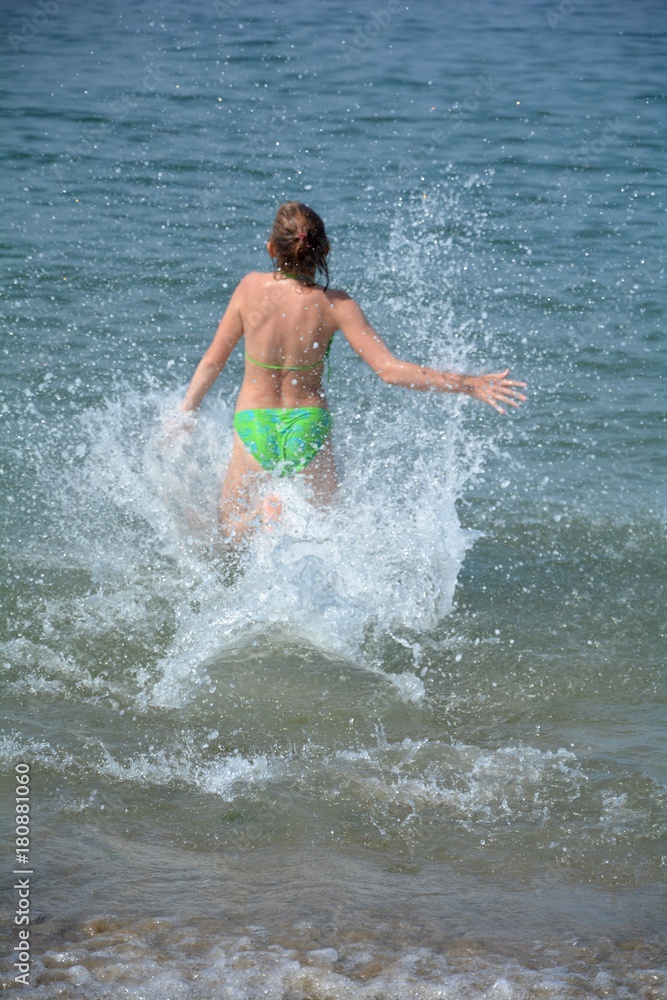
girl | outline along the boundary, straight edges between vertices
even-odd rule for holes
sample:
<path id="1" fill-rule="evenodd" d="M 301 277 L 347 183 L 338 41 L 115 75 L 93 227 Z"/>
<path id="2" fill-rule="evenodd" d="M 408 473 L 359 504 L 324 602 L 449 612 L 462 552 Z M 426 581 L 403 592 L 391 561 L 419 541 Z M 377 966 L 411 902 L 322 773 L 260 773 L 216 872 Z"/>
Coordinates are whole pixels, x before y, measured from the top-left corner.
<path id="1" fill-rule="evenodd" d="M 315 502 L 328 504 L 338 488 L 330 435 L 331 421 L 321 377 L 334 334 L 339 328 L 351 346 L 385 383 L 412 389 L 464 393 L 485 402 L 504 414 L 503 404 L 515 407 L 527 398 L 518 391 L 526 383 L 508 380 L 509 371 L 475 376 L 441 372 L 397 359 L 366 319 L 359 305 L 343 291 L 329 288 L 327 258 L 330 247 L 322 219 L 308 206 L 291 200 L 278 208 L 266 250 L 275 263 L 273 273 L 252 272 L 242 279 L 235 290 L 211 344 L 198 365 L 180 408 L 185 413 L 195 410 L 224 367 L 240 338 L 245 337 L 245 373 L 235 409 L 233 454 L 222 488 L 219 510 L 220 525 L 227 537 L 241 540 L 261 513 L 269 521 L 280 515 L 280 504 L 276 497 L 262 498 L 262 491 L 271 472 L 287 475 L 299 473 L 309 482 Z M 324 286 L 316 281 L 318 273 L 325 278 Z"/>

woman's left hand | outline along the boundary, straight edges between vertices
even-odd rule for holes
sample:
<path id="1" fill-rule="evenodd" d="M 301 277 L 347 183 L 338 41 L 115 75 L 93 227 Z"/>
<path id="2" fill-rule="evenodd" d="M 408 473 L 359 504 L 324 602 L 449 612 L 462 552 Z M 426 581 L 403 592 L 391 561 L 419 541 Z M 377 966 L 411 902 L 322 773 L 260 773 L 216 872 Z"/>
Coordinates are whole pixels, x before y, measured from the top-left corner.
<path id="1" fill-rule="evenodd" d="M 526 387 L 526 383 L 508 379 L 509 368 L 502 372 L 473 376 L 466 376 L 466 392 L 474 398 L 487 403 L 499 412 L 505 414 L 506 412 L 502 404 L 516 408 L 528 398 L 518 390 Z"/>

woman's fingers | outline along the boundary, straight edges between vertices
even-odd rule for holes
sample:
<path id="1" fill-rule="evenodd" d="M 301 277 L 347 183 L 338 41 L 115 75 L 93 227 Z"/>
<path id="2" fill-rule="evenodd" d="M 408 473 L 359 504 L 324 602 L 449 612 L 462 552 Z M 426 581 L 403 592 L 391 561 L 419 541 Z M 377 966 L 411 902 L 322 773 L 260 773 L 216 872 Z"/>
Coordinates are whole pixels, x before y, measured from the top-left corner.
<path id="1" fill-rule="evenodd" d="M 503 414 L 507 413 L 501 404 L 518 408 L 522 402 L 526 401 L 527 397 L 518 390 L 526 388 L 526 383 L 521 381 L 508 379 L 509 369 L 505 369 L 504 371 L 481 376 L 479 386 L 479 398 L 488 403 L 498 412 Z"/>
<path id="2" fill-rule="evenodd" d="M 496 390 L 498 395 L 500 395 L 508 400 L 515 399 L 521 401 L 526 401 L 527 397 L 521 393 L 515 390 L 503 388 L 503 389 Z"/>
<path id="3" fill-rule="evenodd" d="M 519 404 L 512 400 L 527 401 L 527 396 L 517 390 L 526 388 L 526 383 L 522 381 L 508 379 L 505 377 L 509 372 L 508 368 L 504 372 L 492 377 L 498 380 L 494 383 L 492 382 L 493 387 L 497 394 L 503 397 L 506 401 L 512 405 L 516 406 Z"/>

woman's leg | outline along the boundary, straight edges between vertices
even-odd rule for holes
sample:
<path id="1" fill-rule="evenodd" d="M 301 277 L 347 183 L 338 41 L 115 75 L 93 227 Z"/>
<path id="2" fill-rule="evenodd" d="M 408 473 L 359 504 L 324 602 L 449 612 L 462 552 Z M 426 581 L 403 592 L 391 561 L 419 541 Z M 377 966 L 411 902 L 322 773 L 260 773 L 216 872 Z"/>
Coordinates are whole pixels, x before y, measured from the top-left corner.
<path id="1" fill-rule="evenodd" d="M 327 507 L 333 502 L 339 488 L 331 439 L 330 434 L 323 445 L 301 474 L 310 485 L 315 503 L 319 506 Z"/>
<path id="2" fill-rule="evenodd" d="M 218 511 L 219 527 L 226 538 L 234 543 L 242 543 L 259 515 L 262 497 L 262 488 L 266 485 L 269 475 L 246 449 L 235 430 L 231 460 L 222 487 Z"/>
<path id="3" fill-rule="evenodd" d="M 265 527 L 278 520 L 282 513 L 282 505 L 278 497 L 272 494 L 267 496 L 265 490 L 271 476 L 245 448 L 235 430 L 231 460 L 222 487 L 218 512 L 219 526 L 226 539 L 235 544 L 242 544 L 251 530 L 257 526 L 260 518 Z M 325 507 L 333 502 L 339 487 L 330 435 L 323 445 L 301 474 L 310 486 L 315 505 Z"/>

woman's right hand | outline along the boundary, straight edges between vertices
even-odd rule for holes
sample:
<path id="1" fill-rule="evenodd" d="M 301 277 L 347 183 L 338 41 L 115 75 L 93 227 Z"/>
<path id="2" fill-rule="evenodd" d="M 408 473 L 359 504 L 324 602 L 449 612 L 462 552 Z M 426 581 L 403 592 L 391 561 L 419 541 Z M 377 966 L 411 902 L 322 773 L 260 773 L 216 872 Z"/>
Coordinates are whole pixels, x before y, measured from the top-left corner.
<path id="1" fill-rule="evenodd" d="M 183 441 L 188 434 L 193 430 L 196 424 L 196 415 L 194 411 L 187 411 L 179 410 L 169 414 L 164 418 L 162 426 L 162 433 L 159 440 L 160 447 L 170 446 Z"/>

